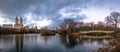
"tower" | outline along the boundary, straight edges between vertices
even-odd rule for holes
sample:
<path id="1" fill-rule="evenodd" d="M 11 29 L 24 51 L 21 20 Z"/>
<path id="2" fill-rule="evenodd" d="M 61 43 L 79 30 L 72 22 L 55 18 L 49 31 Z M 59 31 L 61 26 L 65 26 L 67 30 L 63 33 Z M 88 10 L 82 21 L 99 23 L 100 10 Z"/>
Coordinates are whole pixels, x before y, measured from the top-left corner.
<path id="1" fill-rule="evenodd" d="M 23 21 L 21 16 L 20 19 L 20 25 L 23 26 Z"/>
<path id="2" fill-rule="evenodd" d="M 17 16 L 16 15 L 15 21 L 14 28 L 19 29 L 23 28 L 24 27 L 22 18 L 21 16 L 19 20 Z"/>
<path id="3" fill-rule="evenodd" d="M 18 17 L 16 15 L 15 24 L 16 25 L 18 25 Z"/>

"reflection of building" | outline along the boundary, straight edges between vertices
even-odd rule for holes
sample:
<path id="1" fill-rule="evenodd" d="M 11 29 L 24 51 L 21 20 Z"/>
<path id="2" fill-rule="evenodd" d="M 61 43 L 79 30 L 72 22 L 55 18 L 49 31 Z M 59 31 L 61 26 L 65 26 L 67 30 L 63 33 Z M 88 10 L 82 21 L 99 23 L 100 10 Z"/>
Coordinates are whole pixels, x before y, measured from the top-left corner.
<path id="1" fill-rule="evenodd" d="M 24 41 L 24 35 L 20 34 L 20 36 L 16 35 L 15 38 L 16 50 L 16 52 L 20 52 L 24 49 L 23 48 L 24 43 L 23 45 Z"/>
<path id="2" fill-rule="evenodd" d="M 14 28 L 19 29 L 24 27 L 22 17 L 20 17 L 20 23 L 17 16 L 15 20 Z"/>
<path id="3" fill-rule="evenodd" d="M 12 24 L 3 24 L 3 28 L 12 28 Z"/>

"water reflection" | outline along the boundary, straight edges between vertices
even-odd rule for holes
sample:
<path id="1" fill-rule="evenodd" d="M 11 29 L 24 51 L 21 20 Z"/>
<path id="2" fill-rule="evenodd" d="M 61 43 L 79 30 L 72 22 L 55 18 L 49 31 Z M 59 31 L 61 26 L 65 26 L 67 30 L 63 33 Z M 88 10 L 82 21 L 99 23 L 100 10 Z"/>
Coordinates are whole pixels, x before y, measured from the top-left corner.
<path id="1" fill-rule="evenodd" d="M 60 36 L 60 40 L 63 45 L 67 48 L 73 48 L 78 44 L 77 39 L 76 37 L 70 36 L 66 35 L 68 36 L 63 35 L 65 36 Z"/>
<path id="2" fill-rule="evenodd" d="M 0 52 L 1 52 L 5 51 L 3 50 L 6 49 L 10 48 L 10 46 L 8 46 L 13 44 L 13 36 L 0 36 Z"/>
<path id="3" fill-rule="evenodd" d="M 81 38 L 73 36 L 70 36 L 66 35 L 68 36 L 63 35 L 47 36 L 42 36 L 39 34 L 18 34 L 16 35 L 6 35 L 0 36 L 0 49 L 4 51 L 5 52 L 93 52 L 91 51 L 98 49 L 96 48 L 102 47 L 106 45 L 109 39 L 95 39 Z"/>
<path id="4" fill-rule="evenodd" d="M 24 40 L 24 35 L 22 34 L 20 35 L 15 35 L 15 40 L 16 48 L 17 52 L 22 52 L 23 48 Z"/>

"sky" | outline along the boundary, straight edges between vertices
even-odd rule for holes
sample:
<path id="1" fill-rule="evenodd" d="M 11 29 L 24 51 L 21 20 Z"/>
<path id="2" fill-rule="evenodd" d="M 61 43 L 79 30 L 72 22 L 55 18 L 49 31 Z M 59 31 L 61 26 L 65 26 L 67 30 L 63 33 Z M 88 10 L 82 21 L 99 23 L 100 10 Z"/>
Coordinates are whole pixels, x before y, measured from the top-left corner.
<path id="1" fill-rule="evenodd" d="M 0 25 L 5 24 L 14 24 L 15 22 L 15 20 L 16 16 L 21 17 L 23 18 L 24 26 L 38 26 L 40 28 L 45 26 L 52 27 L 59 26 L 60 23 L 62 23 L 63 19 L 68 18 L 72 18 L 76 20 L 74 21 L 93 22 L 97 23 L 99 21 L 104 21 L 105 17 L 109 15 L 110 15 L 110 13 L 114 11 L 119 12 L 120 12 L 120 0 L 0 0 Z"/>

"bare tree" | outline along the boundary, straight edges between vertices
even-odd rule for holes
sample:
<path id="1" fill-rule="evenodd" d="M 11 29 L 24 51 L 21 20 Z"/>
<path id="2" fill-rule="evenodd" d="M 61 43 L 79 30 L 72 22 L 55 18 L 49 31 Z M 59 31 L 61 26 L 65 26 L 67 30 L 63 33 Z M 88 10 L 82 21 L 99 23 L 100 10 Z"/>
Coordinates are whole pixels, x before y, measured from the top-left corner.
<path id="1" fill-rule="evenodd" d="M 90 30 L 94 30 L 95 28 L 95 23 L 94 22 L 90 22 L 91 27 L 92 29 Z"/>
<path id="2" fill-rule="evenodd" d="M 118 23 L 120 23 L 120 13 L 118 12 L 112 12 L 111 11 L 110 16 L 108 16 L 105 18 L 106 22 L 111 24 L 114 25 L 115 29 L 117 28 Z"/>
<path id="3" fill-rule="evenodd" d="M 99 21 L 98 24 L 97 22 L 98 28 L 99 30 L 103 30 L 104 28 L 104 22 Z"/>
<path id="4" fill-rule="evenodd" d="M 68 30 L 68 33 L 74 32 L 75 31 L 76 23 L 74 20 L 75 19 L 67 18 L 65 19 L 64 19 L 63 23 L 60 24 L 60 27 L 63 29 Z"/>

